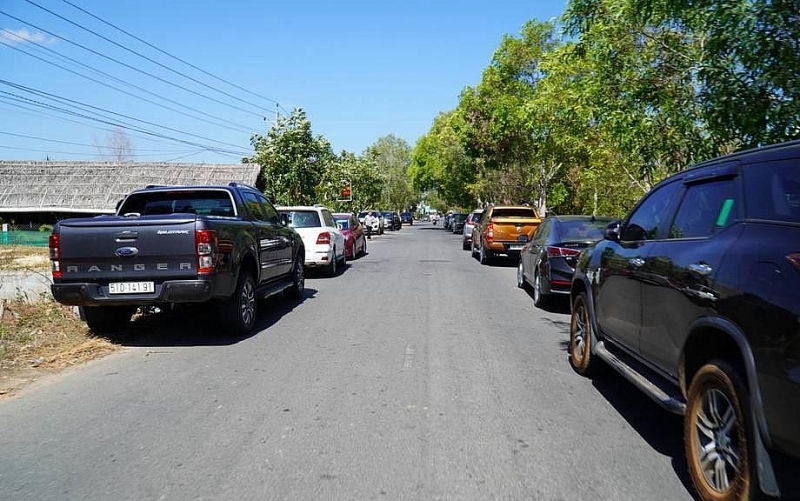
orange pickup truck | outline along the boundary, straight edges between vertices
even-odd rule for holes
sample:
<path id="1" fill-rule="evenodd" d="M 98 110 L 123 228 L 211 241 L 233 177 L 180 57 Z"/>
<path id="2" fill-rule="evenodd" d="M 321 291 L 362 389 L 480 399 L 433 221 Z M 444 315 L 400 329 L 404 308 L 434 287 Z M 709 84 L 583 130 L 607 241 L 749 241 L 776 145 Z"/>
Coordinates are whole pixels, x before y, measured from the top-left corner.
<path id="1" fill-rule="evenodd" d="M 534 233 L 541 223 L 541 219 L 533 207 L 525 206 L 491 206 L 484 211 L 473 230 L 472 256 L 478 255 L 481 264 L 489 264 L 496 254 L 504 254 L 508 256 L 518 256 L 523 246 L 532 239 Z"/>

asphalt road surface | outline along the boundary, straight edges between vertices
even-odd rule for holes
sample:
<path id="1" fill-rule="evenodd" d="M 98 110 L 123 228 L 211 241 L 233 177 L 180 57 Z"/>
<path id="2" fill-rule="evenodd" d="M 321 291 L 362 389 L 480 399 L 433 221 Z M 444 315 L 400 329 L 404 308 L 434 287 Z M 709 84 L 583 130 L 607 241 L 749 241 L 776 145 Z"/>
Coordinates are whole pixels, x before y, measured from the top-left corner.
<path id="1" fill-rule="evenodd" d="M 121 352 L 37 383 L 18 396 L 0 402 L 0 500 L 439 500 L 692 500 L 683 456 L 681 419 L 663 411 L 621 378 L 611 373 L 593 381 L 576 375 L 569 367 L 566 354 L 569 314 L 566 303 L 547 311 L 534 308 L 531 295 L 515 287 L 515 262 L 483 266 L 461 249 L 460 237 L 431 224 L 418 224 L 370 240 L 367 255 L 350 263 L 338 277 L 309 276 L 301 302 L 275 297 L 263 302 L 256 331 L 249 337 L 230 339 L 219 334 L 205 307 L 151 317 L 135 323 L 115 340 L 126 346 Z"/>

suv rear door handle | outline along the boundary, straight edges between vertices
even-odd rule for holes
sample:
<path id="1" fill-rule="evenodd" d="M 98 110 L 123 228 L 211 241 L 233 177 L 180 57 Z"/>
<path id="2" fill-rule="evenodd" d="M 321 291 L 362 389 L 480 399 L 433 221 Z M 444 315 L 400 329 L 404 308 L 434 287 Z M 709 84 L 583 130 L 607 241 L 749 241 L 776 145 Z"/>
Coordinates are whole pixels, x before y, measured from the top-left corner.
<path id="1" fill-rule="evenodd" d="M 707 264 L 703 263 L 695 263 L 689 265 L 688 268 L 690 271 L 702 276 L 709 275 L 713 270 L 713 268 Z"/>

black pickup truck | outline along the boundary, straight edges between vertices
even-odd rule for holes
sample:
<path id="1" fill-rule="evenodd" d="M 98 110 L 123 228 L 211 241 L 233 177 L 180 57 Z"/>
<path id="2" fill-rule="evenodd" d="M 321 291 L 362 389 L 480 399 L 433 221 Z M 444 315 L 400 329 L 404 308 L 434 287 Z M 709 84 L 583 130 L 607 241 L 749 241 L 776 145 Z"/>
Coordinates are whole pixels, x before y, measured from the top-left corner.
<path id="1" fill-rule="evenodd" d="M 98 332 L 116 330 L 127 324 L 138 307 L 144 306 L 212 302 L 218 309 L 223 330 L 238 336 L 251 331 L 257 315 L 258 298 L 285 291 L 287 296 L 298 299 L 304 291 L 304 248 L 300 237 L 278 213 L 270 202 L 257 189 L 241 184 L 231 183 L 225 186 L 150 186 L 130 193 L 119 203 L 116 215 L 67 219 L 56 224 L 49 242 L 53 284 L 51 288 L 54 298 L 62 304 L 81 306 L 83 317 L 90 328 Z"/>

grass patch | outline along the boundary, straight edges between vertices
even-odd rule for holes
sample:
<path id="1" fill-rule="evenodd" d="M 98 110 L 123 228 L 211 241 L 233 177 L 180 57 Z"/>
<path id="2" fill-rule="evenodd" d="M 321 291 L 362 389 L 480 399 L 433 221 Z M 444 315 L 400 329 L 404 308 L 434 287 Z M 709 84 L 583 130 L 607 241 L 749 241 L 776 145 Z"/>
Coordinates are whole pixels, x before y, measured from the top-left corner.
<path id="1" fill-rule="evenodd" d="M 49 248 L 27 246 L 11 245 L 9 246 L 0 246 L 0 270 L 12 270 L 49 269 Z"/>
<path id="2" fill-rule="evenodd" d="M 21 373 L 29 374 L 31 369 L 46 371 L 61 369 L 102 356 L 118 348 L 104 338 L 94 336 L 83 321 L 74 314 L 71 307 L 62 305 L 49 298 L 37 302 L 11 301 L 0 300 L 0 395 L 8 394 L 21 386 L 19 377 Z"/>

